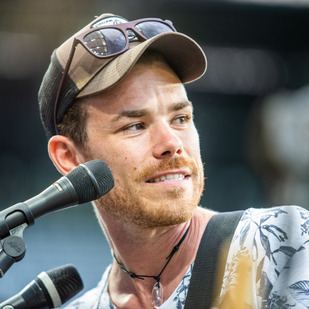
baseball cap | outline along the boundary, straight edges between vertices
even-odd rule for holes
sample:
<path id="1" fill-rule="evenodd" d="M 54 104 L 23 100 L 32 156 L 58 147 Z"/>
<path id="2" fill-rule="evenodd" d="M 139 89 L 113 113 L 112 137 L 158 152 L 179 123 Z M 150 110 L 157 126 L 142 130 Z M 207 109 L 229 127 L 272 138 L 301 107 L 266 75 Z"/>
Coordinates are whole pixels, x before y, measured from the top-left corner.
<path id="1" fill-rule="evenodd" d="M 151 49 L 163 55 L 167 62 L 184 84 L 191 82 L 199 78 L 205 73 L 207 66 L 206 56 L 200 46 L 192 39 L 186 35 L 178 32 L 164 32 L 144 41 L 139 41 L 137 38 L 130 40 L 130 44 L 129 49 L 122 54 L 107 58 L 98 58 L 88 52 L 82 44 L 77 44 L 70 68 L 61 90 L 61 95 L 58 102 L 56 120 L 57 124 L 61 123 L 63 117 L 66 111 L 69 107 L 77 98 L 81 98 L 99 93 L 114 86 L 127 75 L 144 52 Z M 57 133 L 54 122 L 54 113 L 56 97 L 64 69 L 66 65 L 73 43 L 75 37 L 89 29 L 101 26 L 128 22 L 125 18 L 110 13 L 103 14 L 95 19 L 67 40 L 52 53 L 50 64 L 44 76 L 39 90 L 38 97 L 41 120 L 48 139 Z"/>

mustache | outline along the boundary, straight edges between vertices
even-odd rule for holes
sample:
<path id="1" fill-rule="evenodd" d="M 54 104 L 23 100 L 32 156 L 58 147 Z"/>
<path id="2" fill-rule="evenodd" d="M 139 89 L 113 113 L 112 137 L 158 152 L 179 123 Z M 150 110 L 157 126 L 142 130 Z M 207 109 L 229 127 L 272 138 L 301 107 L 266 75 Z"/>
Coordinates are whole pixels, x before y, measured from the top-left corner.
<path id="1" fill-rule="evenodd" d="M 135 180 L 136 181 L 140 181 L 149 180 L 152 175 L 167 171 L 167 170 L 184 168 L 189 169 L 192 176 L 194 176 L 198 174 L 198 168 L 196 164 L 193 160 L 181 157 L 175 157 L 177 158 L 163 159 L 157 164 L 155 164 L 146 168 L 146 167 L 139 173 L 138 174 Z"/>

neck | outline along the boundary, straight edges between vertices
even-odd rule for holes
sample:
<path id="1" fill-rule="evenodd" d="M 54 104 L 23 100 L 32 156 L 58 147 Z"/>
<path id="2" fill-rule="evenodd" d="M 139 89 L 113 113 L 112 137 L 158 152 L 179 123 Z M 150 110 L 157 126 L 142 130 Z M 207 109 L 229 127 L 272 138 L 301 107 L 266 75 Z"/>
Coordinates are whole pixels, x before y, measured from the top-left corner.
<path id="1" fill-rule="evenodd" d="M 127 270 L 138 275 L 144 275 L 157 276 L 165 265 L 168 257 L 175 246 L 181 240 L 189 226 L 190 222 L 185 222 L 179 225 L 170 227 L 161 227 L 153 229 L 144 229 L 133 226 L 127 225 L 114 219 L 101 211 L 97 210 L 99 220 L 115 256 L 121 265 Z M 178 250 L 174 255 L 160 276 L 160 281 L 164 289 L 164 299 L 168 298 L 179 283 L 194 260 L 202 234 L 206 225 L 213 213 L 200 208 L 198 208 L 192 218 L 190 227 L 185 238 L 182 242 Z M 131 277 L 120 268 L 118 264 L 114 262 L 109 280 L 109 290 L 111 298 L 117 306 L 117 308 L 131 308 L 128 303 L 132 304 L 132 308 L 153 308 L 150 301 L 152 289 L 157 280 L 150 278 L 145 278 L 145 280 L 139 280 Z"/>

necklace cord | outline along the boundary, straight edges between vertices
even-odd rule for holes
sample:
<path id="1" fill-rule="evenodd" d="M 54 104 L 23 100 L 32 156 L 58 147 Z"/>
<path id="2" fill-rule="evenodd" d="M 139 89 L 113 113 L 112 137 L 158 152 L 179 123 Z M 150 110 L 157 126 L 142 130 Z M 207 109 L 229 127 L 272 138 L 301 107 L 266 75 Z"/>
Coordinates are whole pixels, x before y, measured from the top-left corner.
<path id="1" fill-rule="evenodd" d="M 139 280 L 144 280 L 144 278 L 154 278 L 157 282 L 158 283 L 160 282 L 160 278 L 163 272 L 171 260 L 174 255 L 179 249 L 180 246 L 186 237 L 188 232 L 191 225 L 191 223 L 190 222 L 189 226 L 180 240 L 174 247 L 169 255 L 166 259 L 167 259 L 167 261 L 164 266 L 160 272 L 157 276 L 145 275 L 138 275 L 134 273 L 127 270 L 117 259 L 114 253 L 113 255 L 115 260 L 121 269 L 132 278 L 141 279 Z"/>

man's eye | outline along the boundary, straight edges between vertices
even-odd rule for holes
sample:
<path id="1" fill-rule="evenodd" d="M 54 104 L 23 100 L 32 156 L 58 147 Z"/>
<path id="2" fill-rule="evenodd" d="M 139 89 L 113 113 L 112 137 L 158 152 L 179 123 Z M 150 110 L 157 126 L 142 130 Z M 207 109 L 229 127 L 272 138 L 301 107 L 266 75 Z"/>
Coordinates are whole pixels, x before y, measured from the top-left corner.
<path id="1" fill-rule="evenodd" d="M 179 116 L 175 118 L 174 117 L 173 123 L 176 124 L 180 125 L 183 124 L 187 123 L 190 119 L 191 117 L 187 115 L 183 115 Z"/>
<path id="2" fill-rule="evenodd" d="M 139 131 L 143 129 L 144 129 L 144 127 L 143 123 L 137 123 L 129 125 L 124 128 L 125 131 Z"/>

